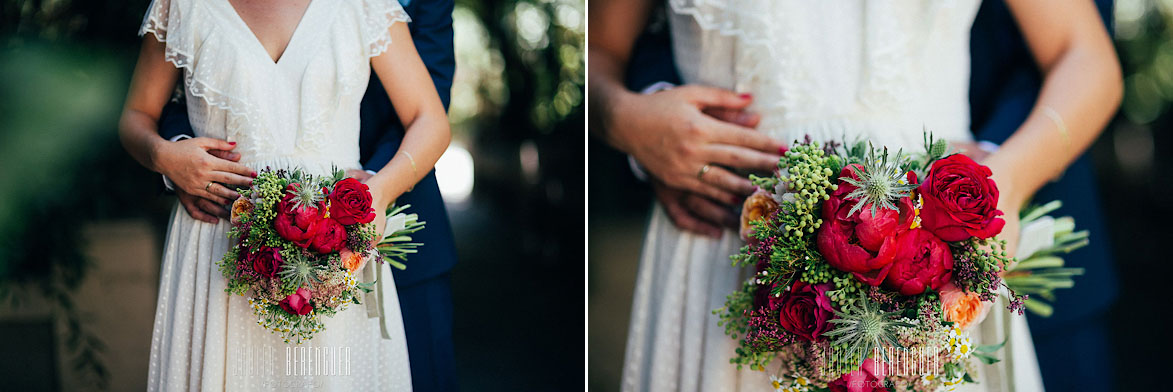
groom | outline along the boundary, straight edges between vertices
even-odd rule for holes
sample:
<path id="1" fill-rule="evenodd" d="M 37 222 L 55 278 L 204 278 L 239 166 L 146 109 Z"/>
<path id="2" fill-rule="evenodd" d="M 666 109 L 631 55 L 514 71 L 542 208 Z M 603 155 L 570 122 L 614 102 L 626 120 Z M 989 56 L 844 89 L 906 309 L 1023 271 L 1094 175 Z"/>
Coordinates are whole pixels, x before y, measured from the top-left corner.
<path id="1" fill-rule="evenodd" d="M 1115 300 L 1117 288 L 1097 195 L 1093 168 L 1089 158 L 1083 155 L 1071 165 L 1060 180 L 1041 189 L 1035 197 L 1041 201 L 1061 199 L 1065 204 L 1056 214 L 1073 216 L 1079 228 L 1089 230 L 1093 239 L 1090 245 L 1066 256 L 1067 266 L 1085 268 L 1085 274 L 1077 279 L 1076 288 L 1058 291 L 1054 316 L 1047 318 L 1028 316 L 1031 330 L 1046 389 L 1059 391 L 1074 390 L 1104 391 L 1112 389 L 1113 371 L 1105 313 Z M 1024 121 L 1031 111 L 1040 88 L 1042 77 L 1010 12 L 1002 1 L 984 1 L 972 27 L 970 96 L 972 127 L 975 139 L 997 144 L 1006 140 Z M 635 44 L 625 74 L 627 88 L 633 91 L 655 91 L 666 85 L 682 84 L 674 64 L 670 36 L 661 14 L 657 11 Z M 728 219 L 705 211 L 680 208 L 691 203 L 683 200 L 699 197 L 684 190 L 665 191 L 663 182 L 652 181 L 656 194 L 676 223 L 686 229 L 715 226 Z M 1096 0 L 1097 7 L 1111 32 L 1112 0 Z M 606 132 L 651 132 L 656 130 L 615 128 Z M 623 124 L 613 119 L 604 119 L 604 123 Z"/>
<path id="2" fill-rule="evenodd" d="M 417 391 L 452 391 L 457 389 L 452 334 L 452 304 L 449 274 L 456 261 L 455 245 L 448 217 L 433 171 L 395 202 L 400 205 L 410 204 L 413 212 L 427 222 L 426 228 L 414 234 L 412 238 L 425 244 L 413 258 L 420 263 L 410 263 L 408 269 L 394 273 L 405 330 L 409 354 L 413 389 Z M 455 65 L 452 19 L 454 0 L 399 0 L 412 20 L 409 27 L 414 44 L 430 74 L 444 106 L 448 107 Z M 373 74 L 361 106 L 360 160 L 366 170 L 377 171 L 391 160 L 403 139 L 405 131 L 382 85 Z M 172 102 L 166 106 L 159 121 L 159 135 L 171 140 L 193 135 L 184 104 Z M 223 210 L 208 206 L 209 202 L 175 189 L 185 209 L 208 216 L 223 215 Z M 240 158 L 220 151 L 212 153 L 219 157 Z"/>

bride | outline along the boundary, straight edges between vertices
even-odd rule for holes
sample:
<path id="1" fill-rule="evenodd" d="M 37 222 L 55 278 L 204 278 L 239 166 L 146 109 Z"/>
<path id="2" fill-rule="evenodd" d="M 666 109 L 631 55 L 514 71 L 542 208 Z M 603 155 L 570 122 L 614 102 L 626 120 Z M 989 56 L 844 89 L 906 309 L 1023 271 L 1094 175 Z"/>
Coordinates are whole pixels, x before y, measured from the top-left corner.
<path id="1" fill-rule="evenodd" d="M 333 168 L 359 169 L 359 108 L 372 68 L 379 77 L 407 131 L 398 154 L 366 182 L 373 196 L 378 233 L 383 232 L 385 208 L 429 172 L 448 144 L 450 136 L 445 111 L 405 26 L 409 19 L 396 0 L 154 0 L 139 31 L 144 38 L 120 124 L 120 135 L 126 149 L 147 168 L 165 175 L 186 193 L 225 203 L 239 196 L 232 188 L 248 185 L 259 169 L 297 168 L 323 176 Z M 173 212 L 166 240 L 150 357 L 149 390 L 275 390 L 411 390 L 406 344 L 395 291 L 385 292 L 386 325 L 368 317 L 363 307 L 353 306 L 325 321 L 326 329 L 294 351 L 277 336 L 260 327 L 244 296 L 230 296 L 215 265 L 229 247 L 226 220 L 215 224 L 199 221 L 179 209 Z M 166 141 L 157 134 L 157 119 L 180 80 L 185 94 L 191 123 L 198 138 L 175 142 Z M 240 154 L 239 164 L 213 157 L 208 150 L 231 151 Z M 381 337 L 384 326 L 391 339 Z"/>
<path id="2" fill-rule="evenodd" d="M 685 83 L 730 89 L 753 99 L 747 110 L 761 117 L 755 129 L 777 140 L 790 141 L 809 135 L 817 140 L 863 137 L 890 148 L 912 151 L 921 145 L 923 128 L 958 144 L 973 142 L 968 119 L 969 34 L 979 1 L 796 1 L 668 0 L 668 15 L 675 61 Z M 771 387 L 767 373 L 738 369 L 729 363 L 736 347 L 712 314 L 749 274 L 730 266 L 729 257 L 743 245 L 735 233 L 727 231 L 717 239 L 680 230 L 670 219 L 674 212 L 656 204 L 646 238 L 635 289 L 622 383 L 624 391 L 690 391 L 765 390 Z M 1018 211 L 1036 190 L 1059 174 L 1090 145 L 1110 118 L 1121 96 L 1120 70 L 1108 36 L 1091 1 L 1008 0 L 1009 5 L 1046 80 L 1032 114 L 1008 141 L 981 162 L 991 168 L 1001 192 L 999 206 L 1008 222 L 1001 235 L 1013 249 L 1018 233 Z M 672 99 L 690 100 L 696 112 L 695 90 L 684 88 L 642 96 L 621 90 L 623 64 L 649 14 L 651 0 L 640 2 L 601 1 L 592 5 L 592 14 L 611 16 L 609 28 L 591 38 L 592 90 L 608 92 L 612 107 L 635 107 L 638 100 L 656 101 L 659 109 Z M 989 343 L 1011 335 L 1002 363 L 981 368 L 974 389 L 1035 391 L 1043 389 L 1023 317 L 1006 318 L 1004 309 L 996 308 L 975 334 Z M 718 153 L 692 166 L 657 174 L 665 178 L 691 178 L 716 184 L 726 173 L 717 167 Z M 646 128 L 642 140 L 675 140 L 679 138 L 653 134 Z M 678 135 L 680 140 L 699 135 L 715 141 L 719 137 L 699 131 Z M 642 114 L 654 124 L 655 112 Z M 693 151 L 706 151 L 703 140 Z"/>

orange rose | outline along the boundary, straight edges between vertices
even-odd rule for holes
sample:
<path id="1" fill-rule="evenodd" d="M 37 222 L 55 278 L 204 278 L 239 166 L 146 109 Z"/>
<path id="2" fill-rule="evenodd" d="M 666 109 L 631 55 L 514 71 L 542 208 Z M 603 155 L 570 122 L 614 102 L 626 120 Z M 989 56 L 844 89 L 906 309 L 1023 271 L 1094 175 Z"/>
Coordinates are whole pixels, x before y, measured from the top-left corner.
<path id="1" fill-rule="evenodd" d="M 743 240 L 748 241 L 752 230 L 751 222 L 765 218 L 779 208 L 778 204 L 773 198 L 771 194 L 758 188 L 753 194 L 746 199 L 743 205 L 740 222 L 740 235 Z"/>
<path id="2" fill-rule="evenodd" d="M 361 254 L 353 252 L 347 249 L 342 249 L 340 253 L 342 264 L 344 268 L 353 273 L 357 273 L 365 264 L 365 257 Z"/>
<path id="3" fill-rule="evenodd" d="M 254 207 L 253 203 L 248 199 L 242 196 L 235 200 L 232 205 L 231 212 L 231 222 L 234 224 L 238 224 L 242 215 L 249 213 L 251 213 Z"/>
<path id="4" fill-rule="evenodd" d="M 969 327 L 980 323 L 985 317 L 986 313 L 986 309 L 977 293 L 968 293 L 961 290 L 951 283 L 942 287 L 940 293 L 945 319 L 956 324 L 960 329 L 965 330 Z"/>

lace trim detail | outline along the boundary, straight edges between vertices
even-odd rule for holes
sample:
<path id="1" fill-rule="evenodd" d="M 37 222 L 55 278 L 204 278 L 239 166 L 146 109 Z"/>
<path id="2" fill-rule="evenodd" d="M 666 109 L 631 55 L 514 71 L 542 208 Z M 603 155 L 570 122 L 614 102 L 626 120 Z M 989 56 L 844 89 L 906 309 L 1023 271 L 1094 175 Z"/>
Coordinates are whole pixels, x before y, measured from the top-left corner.
<path id="1" fill-rule="evenodd" d="M 153 34 L 159 42 L 165 42 L 166 38 L 166 27 L 169 21 L 170 0 L 153 0 L 149 7 L 148 12 L 144 15 L 144 19 L 138 33 L 139 37 L 149 33 Z"/>
<path id="2" fill-rule="evenodd" d="M 398 2 L 394 0 L 364 0 L 362 7 L 362 18 L 364 42 L 369 57 L 375 57 L 385 52 L 391 42 L 391 35 L 390 28 L 397 22 L 409 23 L 411 19 Z"/>
<path id="3" fill-rule="evenodd" d="M 219 84 L 237 86 L 242 84 L 215 80 L 212 75 L 230 75 L 241 76 L 239 67 L 233 72 L 196 72 L 196 42 L 191 27 L 200 24 L 200 18 L 207 18 L 206 14 L 187 4 L 170 0 L 154 0 L 139 31 L 140 36 L 150 33 L 160 42 L 165 44 L 164 59 L 184 71 L 184 87 L 187 93 L 203 100 L 209 105 L 228 112 L 232 116 L 239 117 L 249 124 L 257 124 L 260 114 L 256 107 L 245 100 L 216 87 Z M 213 21 L 203 21 L 205 26 L 213 26 Z"/>
<path id="4" fill-rule="evenodd" d="M 735 88 L 741 91 L 754 91 L 755 105 L 762 109 L 792 107 L 802 101 L 812 99 L 803 92 L 813 89 L 802 62 L 805 57 L 800 52 L 804 49 L 792 38 L 798 36 L 793 30 L 796 26 L 769 20 L 773 12 L 761 12 L 787 6 L 785 2 L 763 1 L 746 3 L 740 2 L 726 4 L 724 0 L 670 0 L 669 4 L 673 12 L 691 17 L 701 29 L 736 39 L 736 61 L 734 65 L 736 84 Z M 778 111 L 784 116 L 791 116 L 792 111 Z"/>
<path id="5" fill-rule="evenodd" d="M 362 26 L 361 32 L 363 61 L 351 61 L 351 55 L 349 42 L 335 42 L 329 43 L 325 40 L 319 41 L 319 49 L 327 49 L 331 44 L 336 52 L 335 68 L 337 82 L 329 100 L 315 102 L 303 111 L 297 148 L 302 151 L 315 145 L 322 145 L 329 142 L 330 135 L 324 124 L 330 123 L 334 114 L 344 98 L 353 95 L 356 89 L 365 87 L 370 78 L 370 66 L 367 58 L 377 56 L 385 51 L 391 42 L 390 26 L 398 22 L 410 22 L 410 18 L 396 0 L 364 0 L 358 10 L 358 18 Z"/>
<path id="6" fill-rule="evenodd" d="M 809 91 L 817 91 L 818 85 L 809 75 L 815 66 L 809 62 L 810 52 L 819 50 L 801 41 L 802 33 L 795 24 L 773 20 L 771 16 L 794 13 L 805 4 L 767 0 L 668 0 L 673 12 L 691 17 L 701 29 L 732 38 L 736 41 L 736 89 L 754 91 L 755 105 L 763 109 L 794 108 L 800 105 L 824 105 Z M 916 68 L 907 63 L 915 58 L 913 51 L 919 45 L 904 33 L 905 23 L 919 23 L 903 17 L 911 16 L 930 17 L 942 8 L 942 4 L 935 4 L 930 9 L 907 12 L 896 7 L 918 5 L 867 2 L 864 17 L 866 37 L 864 43 L 866 70 L 858 95 L 860 103 L 876 110 L 898 109 L 907 104 L 909 95 L 905 91 L 911 83 Z M 792 120 L 802 114 L 794 111 L 779 111 L 780 115 Z"/>

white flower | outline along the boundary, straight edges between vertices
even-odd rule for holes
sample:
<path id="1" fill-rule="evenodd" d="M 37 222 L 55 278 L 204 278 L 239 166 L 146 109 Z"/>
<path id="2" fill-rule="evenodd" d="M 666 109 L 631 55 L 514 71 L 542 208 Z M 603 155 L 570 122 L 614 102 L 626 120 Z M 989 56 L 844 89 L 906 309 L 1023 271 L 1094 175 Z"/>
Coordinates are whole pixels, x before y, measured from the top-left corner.
<path id="1" fill-rule="evenodd" d="M 775 391 L 784 392 L 809 392 L 811 386 L 809 381 L 806 377 L 800 376 L 795 376 L 792 383 L 786 384 L 785 379 L 772 375 L 770 377 L 771 385 Z"/>
<path id="2" fill-rule="evenodd" d="M 797 198 L 795 193 L 791 192 L 792 193 L 786 193 L 781 195 L 781 200 L 788 202 L 795 203 L 797 202 Z"/>
<path id="3" fill-rule="evenodd" d="M 950 391 L 955 391 L 964 381 L 964 377 L 959 375 L 949 380 L 945 381 L 941 389 L 943 391 L 949 392 Z"/>
<path id="4" fill-rule="evenodd" d="M 789 183 L 791 172 L 785 168 L 778 171 L 778 183 L 774 185 L 774 190 L 771 196 L 774 196 L 774 202 L 780 204 L 783 202 L 794 202 L 794 194 L 791 194 L 791 183 Z"/>
<path id="5" fill-rule="evenodd" d="M 810 382 L 806 377 L 800 376 L 796 376 L 792 385 L 791 390 L 798 392 L 804 392 L 809 390 L 810 386 Z"/>
<path id="6" fill-rule="evenodd" d="M 400 231 L 406 228 L 407 221 L 409 217 L 408 214 L 402 213 L 387 217 L 384 232 L 384 239 L 394 234 L 395 232 Z"/>
<path id="7" fill-rule="evenodd" d="M 971 354 L 973 349 L 972 341 L 968 334 L 963 333 L 960 329 L 955 327 L 950 332 L 948 341 L 949 345 L 949 349 L 948 352 L 954 360 L 960 360 L 968 358 Z"/>

